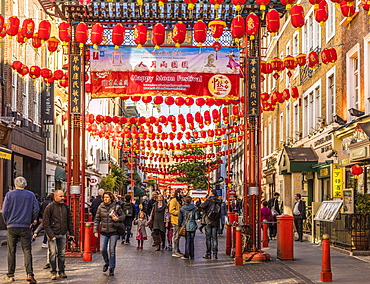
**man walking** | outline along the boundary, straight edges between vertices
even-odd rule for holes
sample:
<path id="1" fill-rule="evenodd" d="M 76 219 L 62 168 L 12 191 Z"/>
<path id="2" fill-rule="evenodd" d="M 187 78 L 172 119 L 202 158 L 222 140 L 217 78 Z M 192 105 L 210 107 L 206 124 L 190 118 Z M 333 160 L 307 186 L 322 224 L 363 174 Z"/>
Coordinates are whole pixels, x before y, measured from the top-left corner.
<path id="1" fill-rule="evenodd" d="M 298 235 L 298 239 L 294 240 L 297 241 L 303 242 L 303 220 L 306 219 L 306 215 L 305 210 L 306 212 L 305 201 L 304 203 L 301 199 L 301 194 L 297 193 L 295 196 L 296 203 L 295 204 L 293 211 L 294 218 L 294 222 Z"/>
<path id="2" fill-rule="evenodd" d="M 130 203 L 131 197 L 129 194 L 125 194 L 125 202 L 122 203 L 121 207 L 126 217 L 124 221 L 123 222 L 125 226 L 125 235 L 122 236 L 122 240 L 121 244 L 125 244 L 125 240 L 127 245 L 130 244 L 130 240 L 131 234 L 132 223 L 135 217 L 135 213 L 136 209 L 134 204 L 131 201 Z"/>
<path id="3" fill-rule="evenodd" d="M 176 189 L 174 194 L 174 198 L 171 199 L 169 203 L 169 212 L 171 215 L 171 221 L 173 228 L 173 232 L 172 243 L 173 247 L 172 254 L 173 257 L 181 257 L 182 255 L 179 248 L 179 241 L 180 237 L 178 234 L 179 227 L 178 220 L 178 216 L 180 209 L 182 205 L 182 200 L 181 189 Z"/>
<path id="4" fill-rule="evenodd" d="M 37 283 L 34 277 L 32 259 L 31 234 L 31 226 L 36 224 L 39 212 L 39 205 L 34 193 L 25 189 L 27 182 L 24 177 L 17 177 L 14 181 L 15 190 L 10 191 L 6 194 L 3 205 L 3 215 L 4 221 L 7 226 L 8 263 L 8 272 L 4 279 L 7 282 L 12 282 L 16 280 L 14 278 L 16 262 L 16 248 L 18 241 L 20 241 L 24 256 L 24 263 L 26 270 L 27 276 L 26 280 L 30 283 Z"/>
<path id="5" fill-rule="evenodd" d="M 51 273 L 50 280 L 57 280 L 57 265 L 58 263 L 59 274 L 59 278 L 67 278 L 67 275 L 65 273 L 65 249 L 67 238 L 67 233 L 69 233 L 69 238 L 74 239 L 74 233 L 73 228 L 70 208 L 64 202 L 64 192 L 61 190 L 56 190 L 54 193 L 54 201 L 48 205 L 44 212 L 43 221 L 44 228 L 48 236 L 49 251 L 50 255 Z"/>
<path id="6" fill-rule="evenodd" d="M 103 202 L 102 197 L 104 193 L 104 188 L 103 190 L 102 188 L 98 190 L 98 196 L 92 200 L 91 207 L 90 211 L 92 215 L 92 220 L 94 221 L 97 210 L 100 204 Z"/>
<path id="7" fill-rule="evenodd" d="M 206 226 L 205 230 L 206 236 L 206 246 L 207 248 L 206 255 L 202 257 L 206 259 L 210 259 L 213 251 L 213 258 L 218 260 L 218 241 L 217 236 L 221 215 L 221 203 L 217 196 L 217 192 L 215 189 L 210 191 L 209 198 L 199 206 L 203 208 L 206 215 L 205 218 Z"/>
<path id="8" fill-rule="evenodd" d="M 268 203 L 268 208 L 271 209 L 271 212 L 273 216 L 273 221 L 276 222 L 277 222 L 276 216 L 281 215 L 278 199 L 280 195 L 279 193 L 275 192 L 273 196 L 275 196 L 269 200 Z M 273 223 L 270 228 L 270 239 L 275 238 L 277 233 L 277 223 Z"/>

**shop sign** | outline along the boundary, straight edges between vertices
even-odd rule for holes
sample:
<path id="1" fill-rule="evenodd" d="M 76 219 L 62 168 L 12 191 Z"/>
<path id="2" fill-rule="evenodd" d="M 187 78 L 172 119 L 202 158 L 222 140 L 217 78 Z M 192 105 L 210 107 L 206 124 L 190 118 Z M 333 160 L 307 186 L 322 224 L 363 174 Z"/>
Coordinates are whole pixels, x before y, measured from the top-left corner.
<path id="1" fill-rule="evenodd" d="M 91 176 L 90 179 L 90 185 L 93 186 L 97 185 L 98 183 L 98 178 L 95 176 Z"/>
<path id="2" fill-rule="evenodd" d="M 338 164 L 333 164 L 332 167 L 332 187 L 333 185 L 332 191 L 333 189 L 332 194 L 333 198 L 341 198 L 342 196 L 342 189 L 343 179 L 342 168 L 337 165 Z"/>
<path id="3" fill-rule="evenodd" d="M 318 173 L 318 178 L 325 178 L 330 176 L 330 166 L 326 166 L 326 167 L 319 168 Z"/>
<path id="4" fill-rule="evenodd" d="M 353 160 L 357 160 L 362 159 L 367 157 L 367 147 L 361 147 L 363 148 L 356 149 L 352 149 L 350 153 L 350 159 Z"/>
<path id="5" fill-rule="evenodd" d="M 302 189 L 302 174 L 300 173 L 292 173 L 293 183 L 293 191 L 296 193 L 301 193 Z"/>
<path id="6" fill-rule="evenodd" d="M 273 184 L 274 183 L 273 176 L 275 175 L 267 175 L 266 178 L 266 183 L 269 184 Z"/>
<path id="7" fill-rule="evenodd" d="M 350 189 L 343 189 L 343 193 L 344 209 L 344 213 L 353 214 L 354 212 L 354 192 L 352 188 Z"/>

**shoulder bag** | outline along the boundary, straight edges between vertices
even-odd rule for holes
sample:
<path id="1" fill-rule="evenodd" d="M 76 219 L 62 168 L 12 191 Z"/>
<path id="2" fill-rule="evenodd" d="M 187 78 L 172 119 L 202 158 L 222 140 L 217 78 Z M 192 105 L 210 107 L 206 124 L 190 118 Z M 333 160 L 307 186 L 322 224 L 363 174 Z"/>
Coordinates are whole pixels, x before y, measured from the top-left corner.
<path id="1" fill-rule="evenodd" d="M 186 226 L 191 214 L 193 213 L 191 212 L 190 212 L 187 217 L 186 220 L 185 225 L 180 227 L 178 231 L 178 235 L 181 236 L 185 236 L 186 234 Z"/>

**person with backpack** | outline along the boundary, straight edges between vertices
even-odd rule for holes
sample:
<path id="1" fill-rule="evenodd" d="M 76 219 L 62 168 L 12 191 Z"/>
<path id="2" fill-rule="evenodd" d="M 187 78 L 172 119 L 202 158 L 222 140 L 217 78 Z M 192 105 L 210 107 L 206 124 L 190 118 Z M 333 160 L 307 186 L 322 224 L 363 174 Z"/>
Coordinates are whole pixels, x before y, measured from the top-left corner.
<path id="1" fill-rule="evenodd" d="M 130 203 L 131 197 L 128 193 L 124 196 L 125 200 L 122 204 L 121 206 L 124 213 L 126 217 L 123 223 L 124 223 L 126 232 L 125 235 L 122 236 L 122 240 L 121 244 L 130 244 L 131 231 L 132 225 L 133 220 L 135 219 L 136 211 L 135 205 L 131 202 Z"/>
<path id="2" fill-rule="evenodd" d="M 218 235 L 217 235 L 220 222 L 221 214 L 221 203 L 217 196 L 217 191 L 214 189 L 209 192 L 209 198 L 203 203 L 199 206 L 204 210 L 206 216 L 205 217 L 206 229 L 205 227 L 206 241 L 206 254 L 202 257 L 206 259 L 211 259 L 212 253 L 214 259 L 218 259 Z"/>

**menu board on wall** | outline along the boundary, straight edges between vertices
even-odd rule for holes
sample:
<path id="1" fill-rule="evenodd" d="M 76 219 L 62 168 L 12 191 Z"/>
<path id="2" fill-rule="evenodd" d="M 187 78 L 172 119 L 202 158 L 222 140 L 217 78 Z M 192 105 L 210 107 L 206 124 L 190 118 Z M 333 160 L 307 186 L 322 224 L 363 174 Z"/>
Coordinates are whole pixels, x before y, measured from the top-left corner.
<path id="1" fill-rule="evenodd" d="M 323 201 L 323 202 L 320 207 L 316 214 L 314 219 L 315 221 L 319 221 L 334 222 L 341 206 L 342 206 L 343 201 L 341 200 L 336 200 L 334 201 Z"/>
<path id="2" fill-rule="evenodd" d="M 352 189 L 343 189 L 343 201 L 344 213 L 351 214 L 355 213 L 354 212 L 354 190 Z"/>

